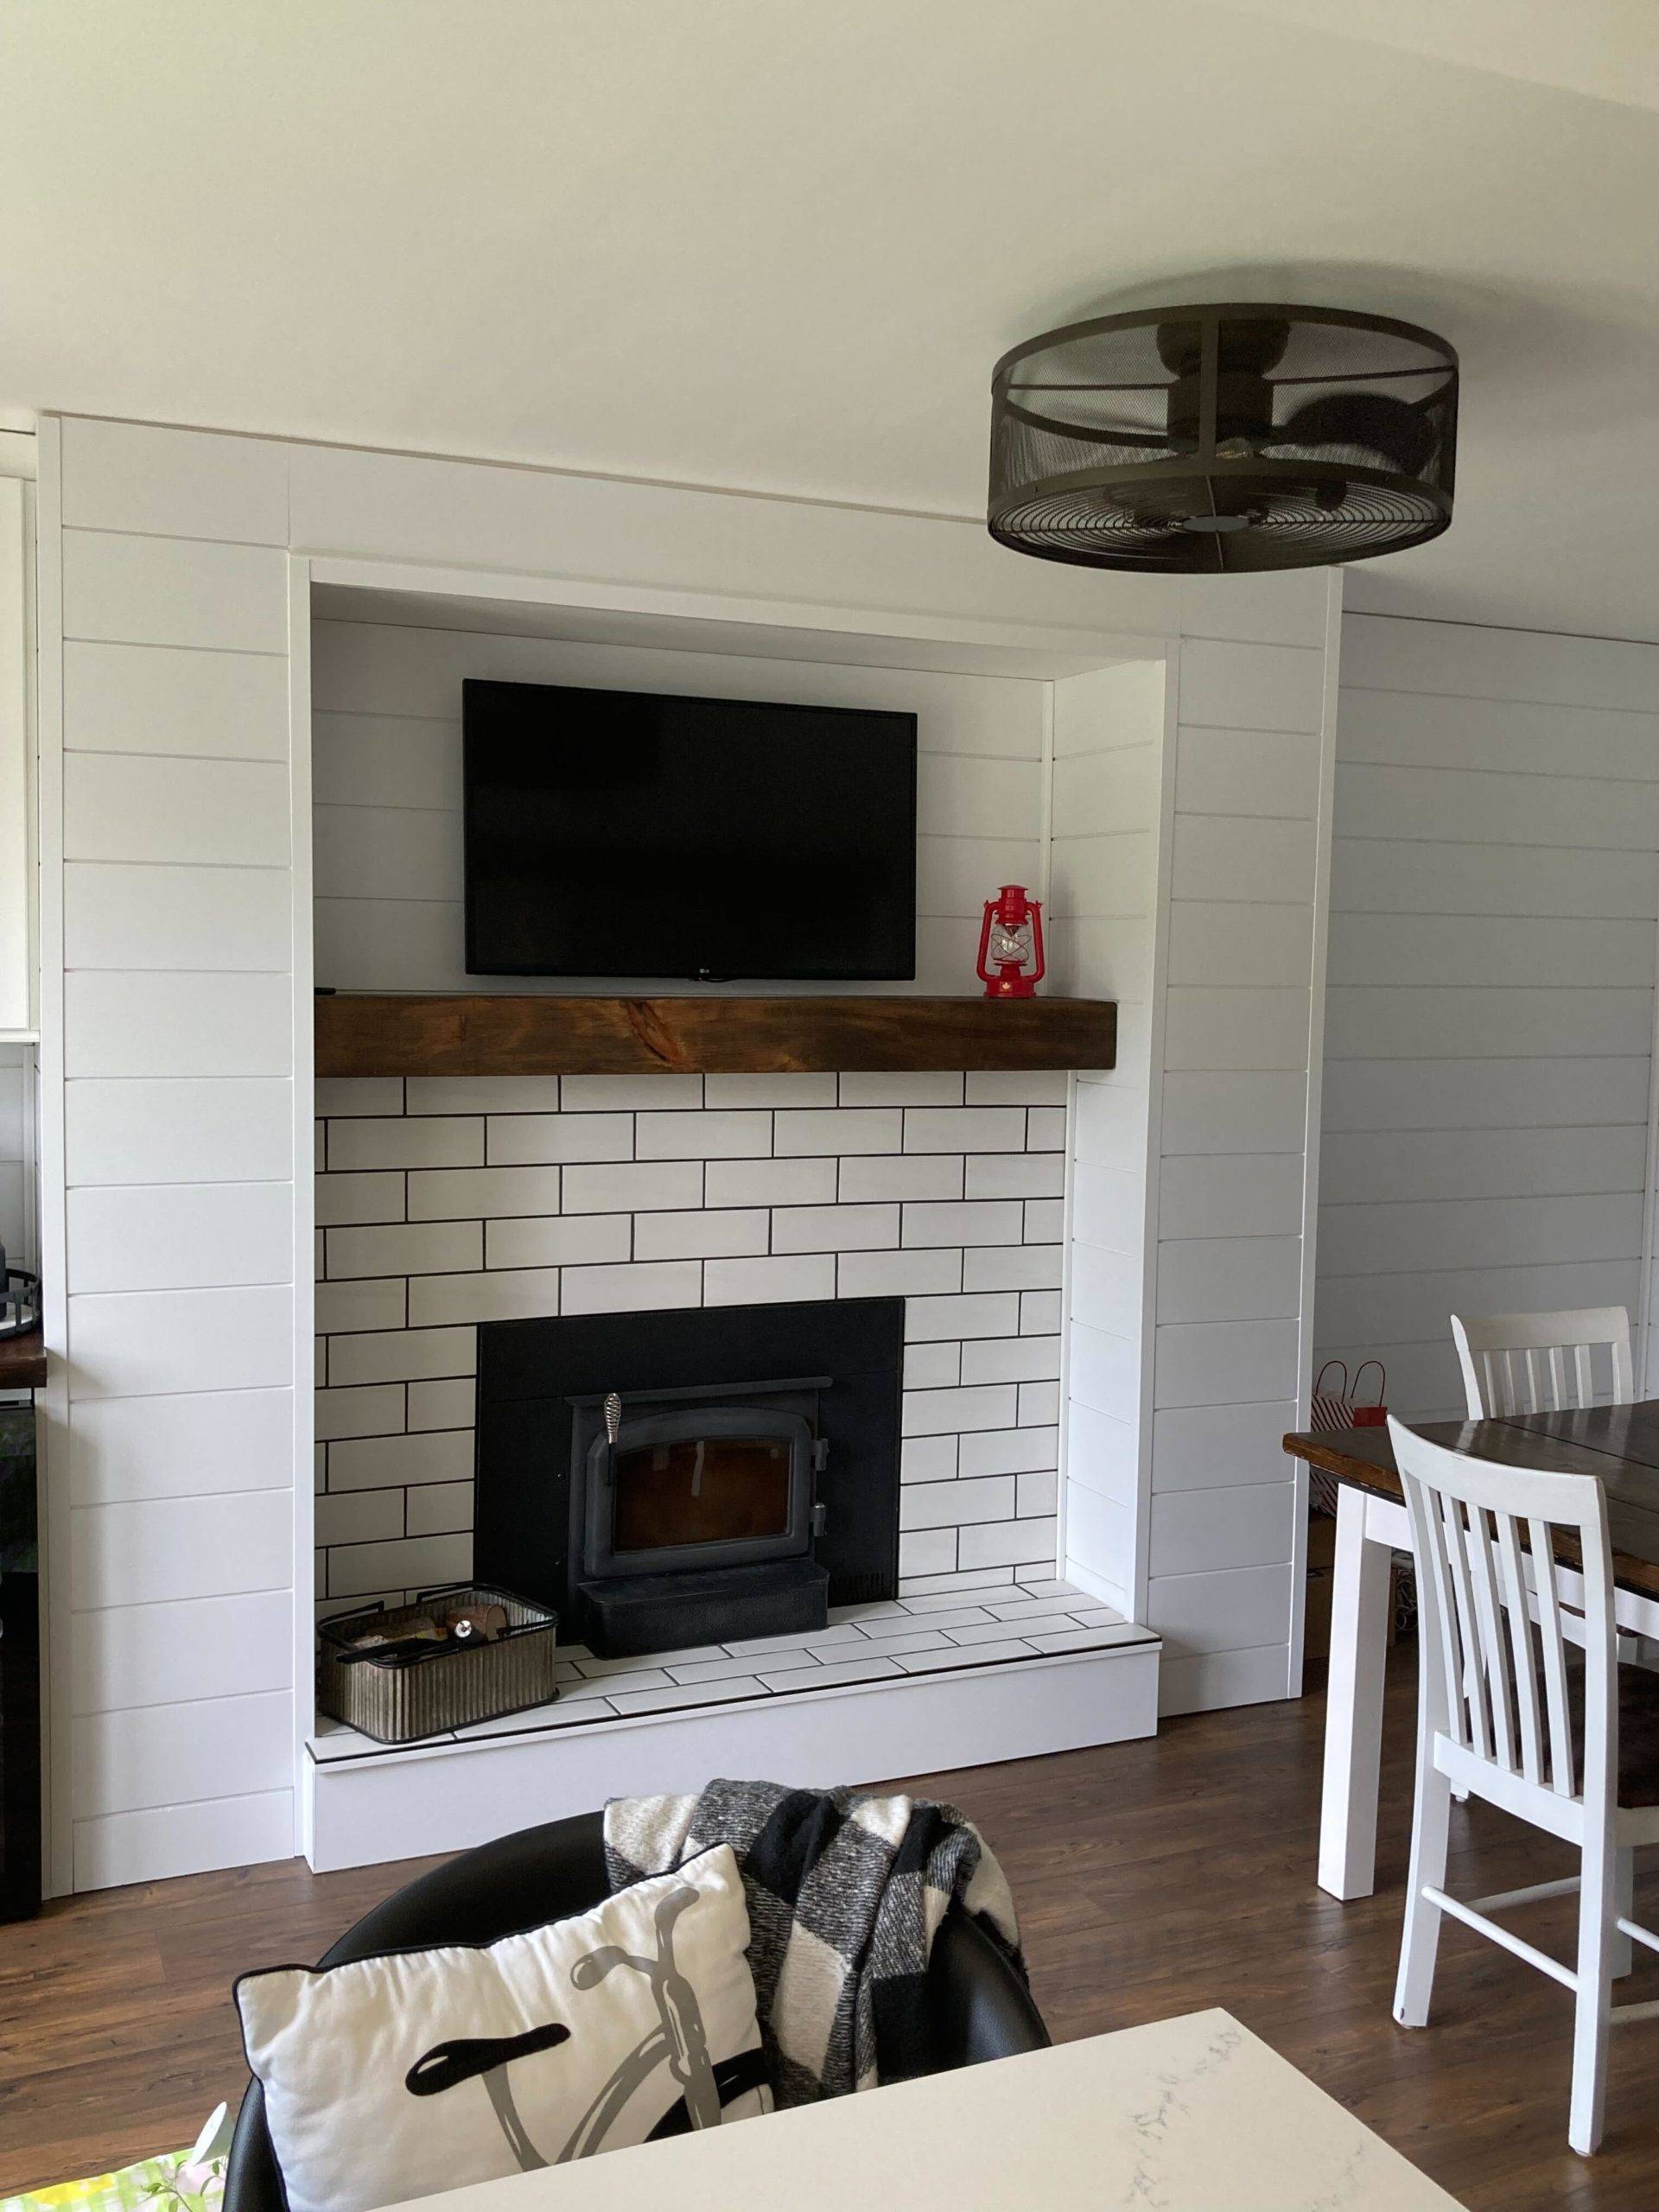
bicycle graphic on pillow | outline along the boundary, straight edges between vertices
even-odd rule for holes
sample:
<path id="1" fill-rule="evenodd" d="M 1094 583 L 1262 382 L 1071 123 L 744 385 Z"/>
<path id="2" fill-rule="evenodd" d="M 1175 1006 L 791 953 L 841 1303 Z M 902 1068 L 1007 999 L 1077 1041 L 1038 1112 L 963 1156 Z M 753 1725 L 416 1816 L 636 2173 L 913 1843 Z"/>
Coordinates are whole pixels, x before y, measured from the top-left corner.
<path id="1" fill-rule="evenodd" d="M 723 2107 L 766 2082 L 761 2053 L 747 2050 L 717 2063 L 710 2060 L 706 2029 L 694 1986 L 674 1962 L 673 1931 L 677 1920 L 699 1897 L 696 1889 L 678 1885 L 658 1900 L 654 1916 L 658 1955 L 649 1959 L 604 1944 L 575 1961 L 571 1979 L 577 1990 L 592 1990 L 619 1966 L 645 1975 L 657 2005 L 658 2023 L 618 2064 L 552 2160 L 543 2156 L 530 2138 L 514 2100 L 508 2072 L 514 2063 L 569 2041 L 571 2030 L 562 2022 L 550 2022 L 509 2037 L 454 2039 L 437 2044 L 416 2061 L 405 2075 L 405 2087 L 414 2096 L 437 2096 L 473 2080 L 482 2080 L 506 2142 L 520 2170 L 527 2172 L 585 2156 L 601 2147 L 620 2113 L 658 2067 L 664 2065 L 681 2092 L 649 2133 L 648 2139 L 720 2125 Z"/>

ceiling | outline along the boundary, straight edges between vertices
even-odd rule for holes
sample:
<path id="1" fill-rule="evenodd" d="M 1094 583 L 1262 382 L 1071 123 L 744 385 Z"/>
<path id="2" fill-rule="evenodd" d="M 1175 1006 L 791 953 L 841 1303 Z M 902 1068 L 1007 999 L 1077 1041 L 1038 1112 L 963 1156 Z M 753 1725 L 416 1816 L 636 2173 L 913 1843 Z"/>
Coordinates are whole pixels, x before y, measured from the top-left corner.
<path id="1" fill-rule="evenodd" d="M 0 421 L 51 408 L 489 457 L 971 517 L 982 513 L 988 370 L 1019 338 L 1100 308 L 1208 296 L 1268 296 L 1380 310 L 1428 322 L 1459 346 L 1465 375 L 1457 521 L 1436 544 L 1351 570 L 1349 603 L 1373 609 L 1659 640 L 1659 6 L 1634 0 L 9 0 L 1 13 Z"/>

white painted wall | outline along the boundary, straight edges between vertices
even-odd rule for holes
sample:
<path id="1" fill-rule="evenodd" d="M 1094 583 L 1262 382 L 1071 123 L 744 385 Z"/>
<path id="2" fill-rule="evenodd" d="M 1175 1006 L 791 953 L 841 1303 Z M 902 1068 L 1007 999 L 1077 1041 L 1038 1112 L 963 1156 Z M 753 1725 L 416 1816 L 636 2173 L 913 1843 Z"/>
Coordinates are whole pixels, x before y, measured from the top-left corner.
<path id="1" fill-rule="evenodd" d="M 411 588 L 445 589 L 435 569 L 489 569 L 511 600 L 518 573 L 588 601 L 749 620 L 762 602 L 792 624 L 962 641 L 992 638 L 1072 667 L 1183 639 L 1176 812 L 1252 817 L 1262 763 L 1309 744 L 1307 671 L 1322 667 L 1324 585 L 1318 576 L 1192 582 L 1089 574 L 1011 557 L 970 525 L 889 514 L 72 419 L 43 426 L 40 494 L 42 1253 L 48 1274 L 51 1883 L 65 1890 L 286 1854 L 296 1846 L 295 1676 L 309 1675 L 309 1631 L 294 1629 L 294 1550 L 311 1540 L 311 1148 L 308 1098 L 311 982 L 308 623 L 289 614 L 289 555 L 403 563 Z M 1288 1640 L 1288 1569 L 1261 1564 L 1258 1531 L 1208 1516 L 1204 1544 L 1149 1527 L 1146 1586 L 1187 1697 L 1279 1694 Z M 1179 1074 L 1306 1073 L 1318 992 L 1319 932 L 1300 974 L 1300 938 L 1249 931 L 1271 980 L 1239 970 L 1201 922 L 1171 931 L 1167 1065 Z M 1273 1324 L 1175 1320 L 1159 1352 L 1160 1415 L 1212 1405 L 1217 1384 L 1193 1382 L 1213 1358 L 1226 1406 L 1262 1405 L 1288 1386 Z M 1231 1489 L 1236 1440 L 1221 1437 L 1183 1463 Z M 1217 1150 L 1250 1185 L 1253 1122 L 1223 1127 Z M 1278 1645 L 1278 1690 L 1226 1662 Z M 302 744 L 289 750 L 289 685 Z M 1233 755 L 1257 765 L 1229 784 Z"/>
<path id="2" fill-rule="evenodd" d="M 1054 880 L 1070 984 L 1120 998 L 1120 1051 L 1115 1071 L 1078 1079 L 1071 1198 L 1065 1528 L 1067 1572 L 1165 1635 L 1160 1706 L 1166 1713 L 1286 1696 L 1300 1684 L 1297 1586 L 1302 1545 L 1294 1474 L 1279 1444 L 1304 1402 L 1311 1351 L 1311 1216 L 1315 1186 L 1333 731 L 1334 582 L 1306 576 L 1275 639 L 1184 637 L 1171 672 L 1122 666 L 1055 685 Z"/>
<path id="3" fill-rule="evenodd" d="M 972 990 L 982 902 L 1004 881 L 1039 882 L 1045 687 L 1039 681 L 656 650 L 383 624 L 319 620 L 312 633 L 317 982 L 348 989 L 563 992 L 573 988 L 568 979 L 468 976 L 463 963 L 460 687 L 467 677 L 912 712 L 918 717 L 917 979 L 889 988 L 950 993 Z M 626 981 L 607 980 L 594 988 L 628 988 Z M 733 987 L 775 991 L 775 983 Z"/>
<path id="4" fill-rule="evenodd" d="M 1659 647 L 1351 614 L 1344 625 L 1332 885 L 1316 1355 L 1385 1361 L 1392 1407 L 1408 1419 L 1459 1415 L 1464 1408 L 1448 1315 L 1622 1302 L 1642 1320 L 1659 858 Z"/>

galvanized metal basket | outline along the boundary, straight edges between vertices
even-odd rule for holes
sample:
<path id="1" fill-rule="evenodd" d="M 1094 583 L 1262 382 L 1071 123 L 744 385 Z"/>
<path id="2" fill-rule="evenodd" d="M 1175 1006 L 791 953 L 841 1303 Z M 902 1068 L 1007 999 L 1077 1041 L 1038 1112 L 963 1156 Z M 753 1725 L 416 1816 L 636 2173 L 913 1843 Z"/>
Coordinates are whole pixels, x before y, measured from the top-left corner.
<path id="1" fill-rule="evenodd" d="M 324 1622 L 320 1631 L 318 1700 L 321 1712 L 383 1744 L 404 1744 L 546 1704 L 556 1698 L 556 1614 L 505 1591 L 468 1583 L 424 1592 L 415 1603 L 390 1609 L 382 1602 Z M 499 1605 L 507 1613 L 508 1627 L 496 1640 L 433 1644 L 418 1656 L 383 1659 L 352 1649 L 357 1638 L 371 1627 L 390 1637 L 429 1615 L 439 1604 L 448 1610 Z"/>

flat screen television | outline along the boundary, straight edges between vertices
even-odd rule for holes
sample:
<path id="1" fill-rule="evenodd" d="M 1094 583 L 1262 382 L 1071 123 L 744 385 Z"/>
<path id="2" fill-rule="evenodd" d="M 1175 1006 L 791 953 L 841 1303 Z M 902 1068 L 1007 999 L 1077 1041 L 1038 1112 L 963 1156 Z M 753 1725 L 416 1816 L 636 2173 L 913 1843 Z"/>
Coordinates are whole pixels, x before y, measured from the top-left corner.
<path id="1" fill-rule="evenodd" d="M 916 716 L 906 714 L 467 679 L 463 685 L 466 967 L 470 974 L 677 979 L 899 980 L 915 976 Z"/>

